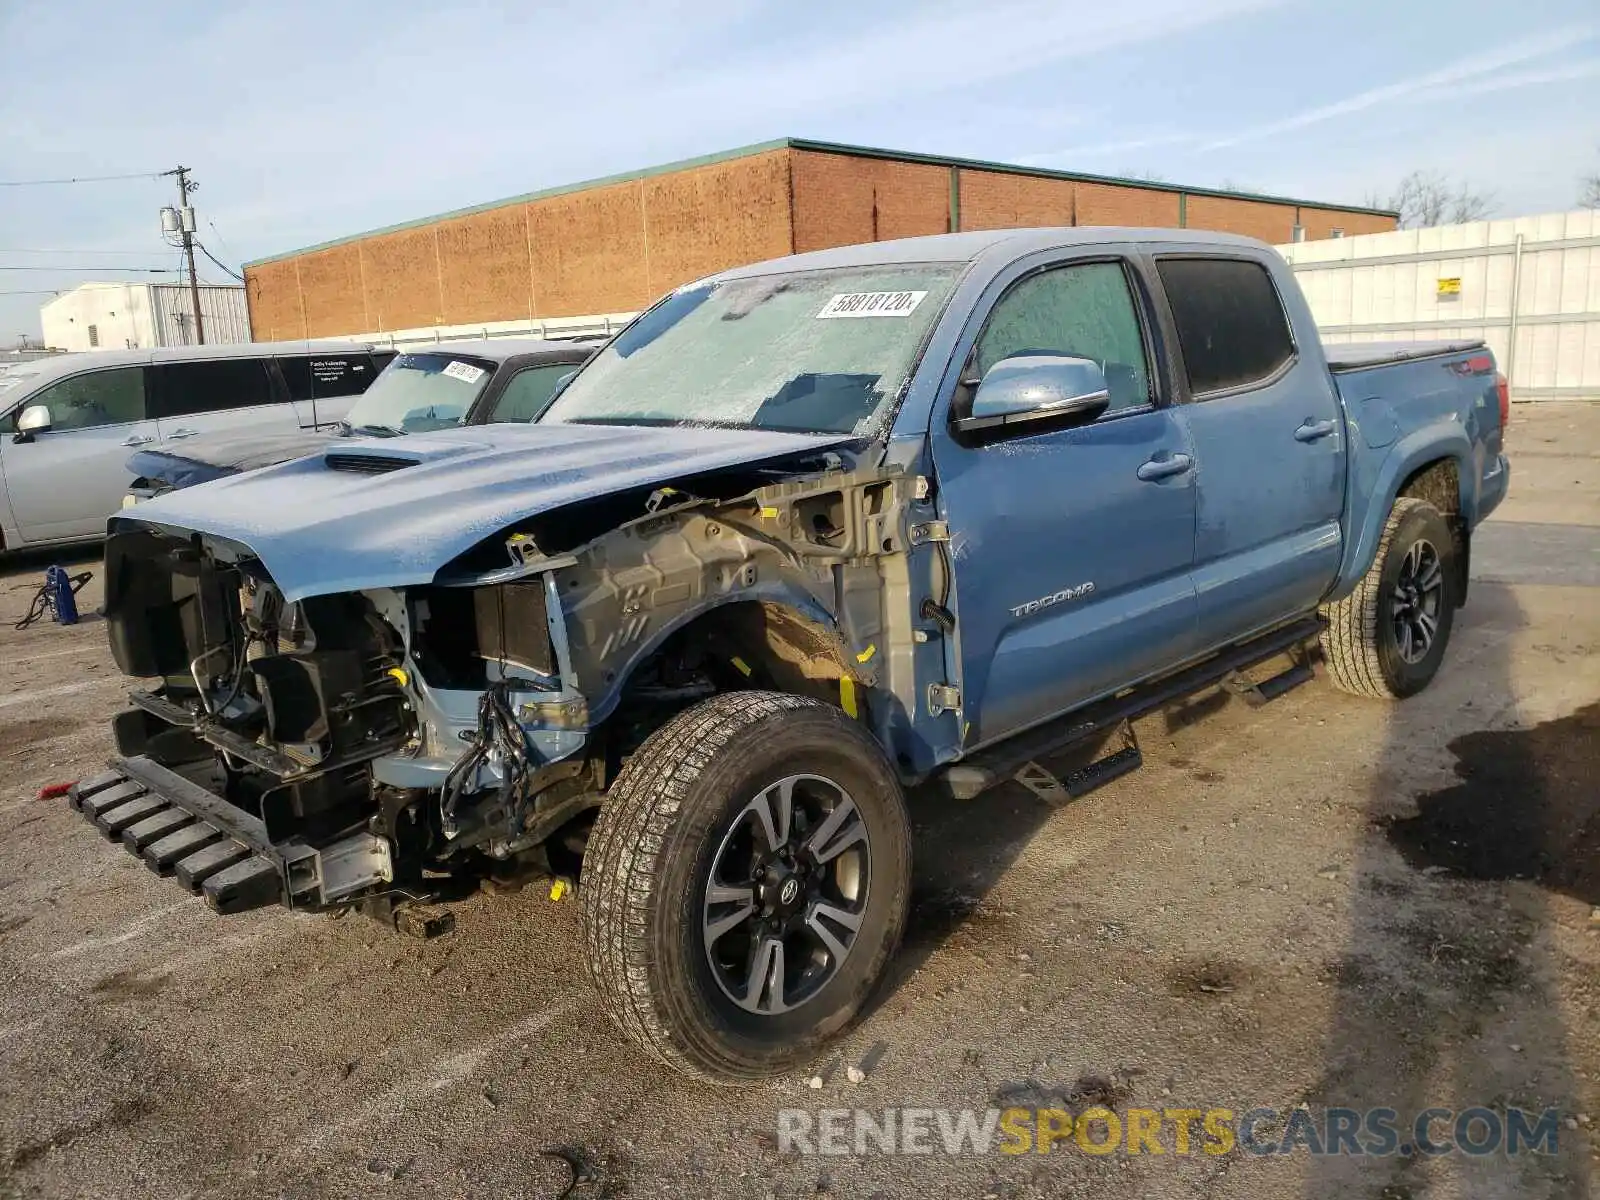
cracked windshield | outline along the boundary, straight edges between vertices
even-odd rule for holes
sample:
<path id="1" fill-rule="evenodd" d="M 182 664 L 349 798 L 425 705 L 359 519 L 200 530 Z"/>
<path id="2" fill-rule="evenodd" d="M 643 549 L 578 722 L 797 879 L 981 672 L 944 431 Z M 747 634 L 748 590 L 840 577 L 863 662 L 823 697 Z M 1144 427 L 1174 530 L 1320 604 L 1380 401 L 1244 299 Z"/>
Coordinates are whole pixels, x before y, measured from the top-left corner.
<path id="1" fill-rule="evenodd" d="M 924 340 L 958 276 L 958 264 L 922 265 L 784 274 L 696 286 L 679 291 L 636 322 L 582 370 L 549 409 L 544 420 L 560 423 L 706 425 L 824 433 L 866 433 L 876 429 L 899 395 Z"/>

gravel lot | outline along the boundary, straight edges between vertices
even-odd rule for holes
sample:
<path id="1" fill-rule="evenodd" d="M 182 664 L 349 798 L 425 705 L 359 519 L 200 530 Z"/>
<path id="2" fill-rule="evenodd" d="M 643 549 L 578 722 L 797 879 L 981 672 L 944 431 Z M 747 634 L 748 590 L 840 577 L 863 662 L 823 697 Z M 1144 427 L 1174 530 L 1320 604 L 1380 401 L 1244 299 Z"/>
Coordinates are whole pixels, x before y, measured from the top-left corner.
<path id="1" fill-rule="evenodd" d="M 1549 405 L 1513 413 L 1514 492 L 1474 546 L 1473 587 L 1441 676 L 1425 695 L 1395 707 L 1343 697 L 1320 680 L 1258 710 L 1235 700 L 1141 723 L 1146 768 L 1064 808 L 1050 809 L 1015 784 L 965 805 L 914 796 L 919 880 L 909 939 L 875 1010 L 811 1082 L 805 1075 L 742 1091 L 697 1087 L 639 1060 L 596 1008 L 580 966 L 576 907 L 533 890 L 467 901 L 453 935 L 425 944 L 386 933 L 366 919 L 295 916 L 276 909 L 223 919 L 98 836 L 61 801 L 36 801 L 40 786 L 93 773 L 109 750 L 106 723 L 123 692 L 99 623 L 12 630 L 48 560 L 7 558 L 0 584 L 0 1196 L 559 1197 L 571 1176 L 553 1146 L 578 1152 L 590 1170 L 573 1197 L 1030 1196 L 1587 1197 L 1600 1173 L 1600 925 L 1600 407 Z M 1377 1159 L 1125 1154 L 811 1157 L 778 1151 L 779 1108 L 988 1107 L 1041 1096 L 1114 1107 L 1387 1107 L 1558 1106 L 1565 1116 L 1557 1155 Z M 99 571 L 80 603 L 98 604 Z"/>

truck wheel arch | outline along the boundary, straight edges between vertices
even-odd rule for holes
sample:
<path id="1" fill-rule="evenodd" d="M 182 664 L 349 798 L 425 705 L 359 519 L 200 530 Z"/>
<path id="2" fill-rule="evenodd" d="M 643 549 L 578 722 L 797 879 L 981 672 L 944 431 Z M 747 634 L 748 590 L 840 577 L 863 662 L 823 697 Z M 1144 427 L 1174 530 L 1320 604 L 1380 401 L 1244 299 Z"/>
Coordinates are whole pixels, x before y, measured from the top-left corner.
<path id="1" fill-rule="evenodd" d="M 613 668 L 614 678 L 606 684 L 606 697 L 595 707 L 594 720 L 603 720 L 615 708 L 638 673 L 671 643 L 700 638 L 726 659 L 732 667 L 758 687 L 817 699 L 849 710 L 853 705 L 842 700 L 841 679 L 854 684 L 862 679 L 834 617 L 808 595 L 753 596 L 746 594 L 722 597 L 675 615 L 619 667 Z"/>
<path id="2" fill-rule="evenodd" d="M 1463 546 L 1476 509 L 1475 473 L 1471 468 L 1471 444 L 1460 427 L 1445 423 L 1434 423 L 1412 432 L 1387 450 L 1381 460 L 1368 465 L 1356 464 L 1347 487 L 1350 506 L 1346 528 L 1353 531 L 1347 542 L 1340 575 L 1323 602 L 1335 602 L 1352 593 L 1371 566 L 1394 502 L 1405 494 L 1432 501 L 1460 529 Z M 1457 487 L 1451 496 L 1446 480 L 1453 475 Z"/>

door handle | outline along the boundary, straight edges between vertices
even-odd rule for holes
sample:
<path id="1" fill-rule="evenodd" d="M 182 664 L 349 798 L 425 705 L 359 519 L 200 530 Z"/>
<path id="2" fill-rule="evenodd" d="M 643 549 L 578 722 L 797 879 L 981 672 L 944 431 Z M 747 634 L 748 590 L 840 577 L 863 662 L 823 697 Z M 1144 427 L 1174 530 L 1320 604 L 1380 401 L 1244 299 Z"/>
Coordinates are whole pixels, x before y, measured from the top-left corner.
<path id="1" fill-rule="evenodd" d="M 189 428 L 181 427 L 176 429 L 166 436 L 168 440 L 177 440 L 192 437 L 197 435 L 199 431 Z"/>
<path id="2" fill-rule="evenodd" d="M 1185 473 L 1192 468 L 1192 459 L 1188 454 L 1172 454 L 1167 459 L 1152 459 L 1139 466 L 1136 473 L 1139 479 L 1145 481 L 1157 481 Z"/>
<path id="3" fill-rule="evenodd" d="M 122 442 L 123 447 L 133 447 L 151 443 L 155 440 L 153 437 L 137 435 L 131 435 Z"/>
<path id="4" fill-rule="evenodd" d="M 1296 440 L 1308 443 L 1332 434 L 1337 428 L 1337 423 L 1332 420 L 1324 420 L 1318 421 L 1308 420 L 1297 428 L 1294 434 Z"/>

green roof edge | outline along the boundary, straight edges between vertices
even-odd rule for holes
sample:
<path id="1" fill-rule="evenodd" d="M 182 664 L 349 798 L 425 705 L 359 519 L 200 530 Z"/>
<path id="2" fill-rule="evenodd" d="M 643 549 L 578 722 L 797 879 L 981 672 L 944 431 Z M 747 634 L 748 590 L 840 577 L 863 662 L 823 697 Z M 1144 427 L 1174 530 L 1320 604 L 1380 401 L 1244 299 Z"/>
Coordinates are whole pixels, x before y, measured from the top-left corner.
<path id="1" fill-rule="evenodd" d="M 1061 180 L 1137 188 L 1181 195 L 1237 199 L 1331 211 L 1398 218 L 1398 213 L 1391 210 L 1300 199 L 1276 195 L 1181 185 L 1165 182 L 1076 172 L 986 160 L 936 155 L 787 137 L 639 169 L 552 187 L 377 228 L 245 262 L 244 267 L 258 267 L 368 239 L 519 204 L 682 171 L 783 149 L 869 158 Z"/>
<path id="2" fill-rule="evenodd" d="M 888 159 L 947 167 L 984 170 L 1017 175 L 1129 187 L 1180 194 L 1249 200 L 1283 205 L 1398 218 L 1398 211 L 1302 199 L 1277 195 L 1182 185 L 1168 182 L 1086 173 L 985 160 L 936 155 L 791 138 L 785 139 L 790 148 L 861 157 Z"/>

